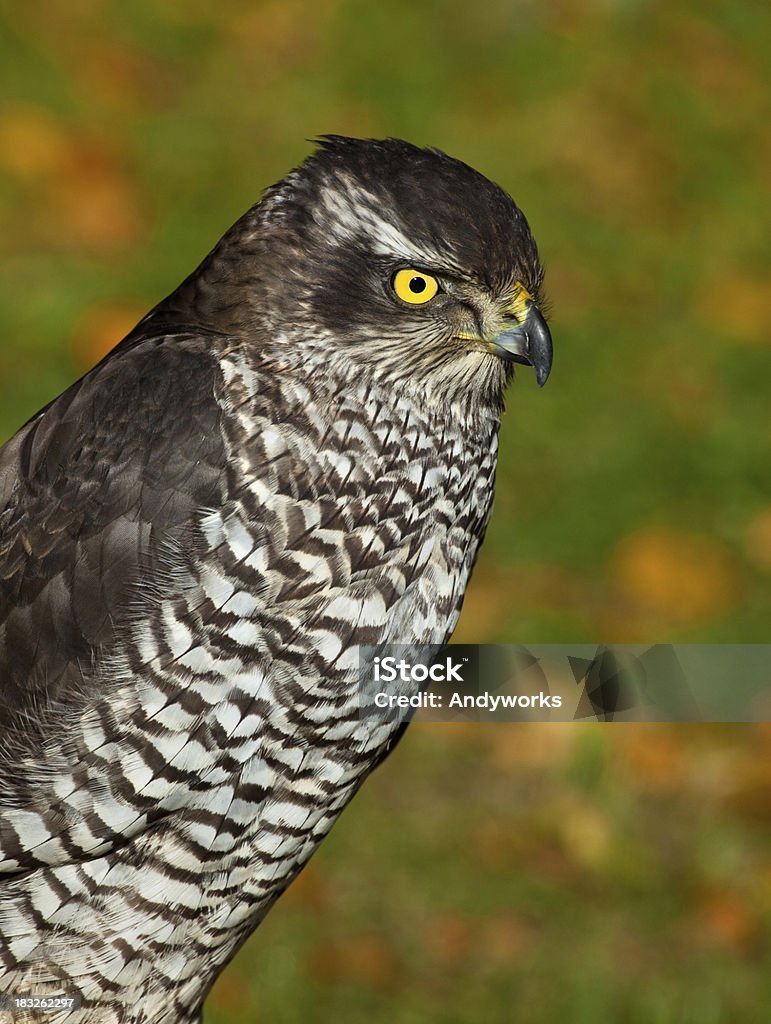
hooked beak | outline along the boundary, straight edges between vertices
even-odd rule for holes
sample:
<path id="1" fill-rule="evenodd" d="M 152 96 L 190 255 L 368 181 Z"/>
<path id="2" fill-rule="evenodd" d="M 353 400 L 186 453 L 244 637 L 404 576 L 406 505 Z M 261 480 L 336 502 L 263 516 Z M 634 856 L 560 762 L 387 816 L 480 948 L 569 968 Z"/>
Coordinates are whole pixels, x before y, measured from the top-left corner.
<path id="1" fill-rule="evenodd" d="M 544 318 L 532 300 L 528 298 L 524 303 L 525 316 L 523 322 L 516 326 L 499 332 L 489 343 L 490 349 L 503 359 L 534 367 L 537 384 L 543 387 L 551 371 L 553 351 L 551 334 Z"/>

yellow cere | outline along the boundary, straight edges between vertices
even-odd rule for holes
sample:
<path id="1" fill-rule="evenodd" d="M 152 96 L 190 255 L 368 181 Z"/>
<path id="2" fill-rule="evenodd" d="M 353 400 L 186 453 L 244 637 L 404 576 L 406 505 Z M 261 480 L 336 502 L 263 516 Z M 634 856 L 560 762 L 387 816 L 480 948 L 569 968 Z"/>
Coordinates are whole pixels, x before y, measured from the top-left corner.
<path id="1" fill-rule="evenodd" d="M 523 323 L 527 315 L 527 303 L 532 302 L 532 297 L 525 287 L 519 282 L 517 282 L 512 293 L 511 301 L 507 307 L 506 311 L 514 316 L 518 324 Z"/>
<path id="2" fill-rule="evenodd" d="M 416 305 L 425 304 L 435 297 L 439 289 L 438 281 L 432 276 L 411 268 L 399 270 L 395 275 L 392 284 L 396 295 L 405 302 Z"/>

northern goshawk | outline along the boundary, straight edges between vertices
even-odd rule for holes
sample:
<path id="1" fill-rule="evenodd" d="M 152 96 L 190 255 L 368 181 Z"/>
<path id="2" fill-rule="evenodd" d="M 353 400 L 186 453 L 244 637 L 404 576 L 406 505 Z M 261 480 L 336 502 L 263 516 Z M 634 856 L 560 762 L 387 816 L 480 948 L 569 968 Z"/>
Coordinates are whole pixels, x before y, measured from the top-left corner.
<path id="1" fill-rule="evenodd" d="M 470 167 L 441 153 L 394 140 L 374 141 L 328 136 L 310 158 L 274 187 L 230 229 L 199 267 L 92 370 L 32 418 L 0 451 L 0 993 L 76 997 L 72 1010 L 46 1013 L 49 1024 L 185 1023 L 199 1020 L 203 1001 L 218 973 L 309 858 L 367 774 L 387 753 L 399 734 L 395 724 L 363 719 L 357 693 L 359 644 L 443 644 L 453 630 L 490 513 L 503 397 L 516 361 L 532 364 L 541 385 L 550 371 L 552 341 L 538 305 L 543 272 L 525 216 L 504 192 Z M 14 1021 L 38 1019 L 27 1010 L 14 1012 Z"/>

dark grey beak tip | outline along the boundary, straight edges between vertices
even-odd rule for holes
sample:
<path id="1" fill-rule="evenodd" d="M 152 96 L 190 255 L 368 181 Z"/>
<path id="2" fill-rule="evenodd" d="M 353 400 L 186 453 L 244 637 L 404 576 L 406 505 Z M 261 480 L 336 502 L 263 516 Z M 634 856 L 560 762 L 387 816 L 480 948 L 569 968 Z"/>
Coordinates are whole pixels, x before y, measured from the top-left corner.
<path id="1" fill-rule="evenodd" d="M 533 367 L 538 385 L 542 388 L 550 374 L 553 358 L 553 348 L 551 334 L 543 316 L 533 303 L 529 302 L 527 306 L 527 316 L 520 326 L 503 331 L 494 340 L 495 349 L 502 358 Z"/>
<path id="2" fill-rule="evenodd" d="M 531 304 L 524 326 L 527 337 L 527 357 L 534 369 L 537 383 L 540 387 L 544 386 L 550 374 L 553 360 L 553 348 L 551 335 L 545 320 L 540 312 L 535 306 Z"/>

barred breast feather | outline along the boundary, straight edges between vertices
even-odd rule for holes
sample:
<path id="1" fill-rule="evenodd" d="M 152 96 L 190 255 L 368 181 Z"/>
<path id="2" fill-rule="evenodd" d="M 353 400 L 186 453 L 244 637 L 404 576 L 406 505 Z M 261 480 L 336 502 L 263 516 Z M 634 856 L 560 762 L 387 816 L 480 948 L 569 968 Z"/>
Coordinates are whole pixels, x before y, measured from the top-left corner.
<path id="1" fill-rule="evenodd" d="M 80 992 L 83 1009 L 66 1015 L 67 1023 L 194 1020 L 215 966 L 226 961 L 309 857 L 392 738 L 393 726 L 362 721 L 357 694 L 357 645 L 384 642 L 442 643 L 451 632 L 490 509 L 498 420 L 467 422 L 378 388 L 372 379 L 329 380 L 321 366 L 300 377 L 222 334 L 179 330 L 172 334 L 136 336 L 28 424 L 3 450 L 0 466 L 0 671 L 5 744 L 0 881 L 1 991 Z"/>

